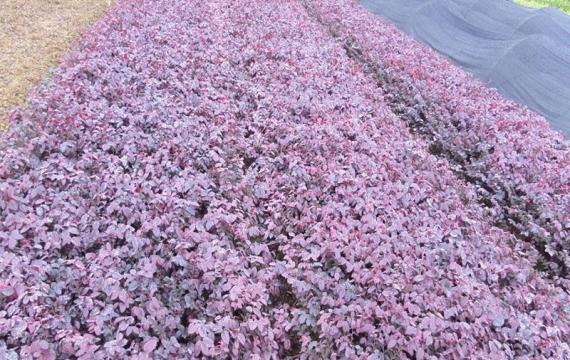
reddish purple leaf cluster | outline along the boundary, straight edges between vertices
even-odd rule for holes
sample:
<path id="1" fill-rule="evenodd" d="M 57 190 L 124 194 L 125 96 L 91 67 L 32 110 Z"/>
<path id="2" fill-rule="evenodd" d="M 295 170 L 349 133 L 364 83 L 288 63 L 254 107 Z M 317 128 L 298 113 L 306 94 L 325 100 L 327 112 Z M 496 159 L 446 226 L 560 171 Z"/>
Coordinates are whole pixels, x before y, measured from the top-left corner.
<path id="1" fill-rule="evenodd" d="M 348 0 L 318 0 L 306 5 L 340 42 L 357 49 L 366 66 L 380 73 L 381 80 L 379 85 L 391 99 L 396 98 L 395 112 L 400 112 L 430 140 L 433 152 L 445 154 L 466 180 L 475 184 L 485 206 L 494 208 L 494 217 L 499 224 L 518 234 L 519 238 L 534 245 L 545 256 L 547 270 L 563 277 L 570 278 L 570 153 L 568 143 L 561 134 L 553 132 L 543 118 L 500 96 L 497 91 L 486 87 L 470 75 L 402 33 L 393 26 Z"/>
<path id="2" fill-rule="evenodd" d="M 542 122 L 473 82 L 470 78 L 348 2 L 229 0 L 200 1 L 124 0 L 99 22 L 58 69 L 53 81 L 39 89 L 27 110 L 13 113 L 11 131 L 0 143 L 0 331 L 0 355 L 10 359 L 328 358 L 332 359 L 563 358 L 570 356 L 570 310 L 567 278 L 559 273 L 566 215 L 568 144 Z M 394 46 L 394 41 L 418 50 L 435 75 L 467 82 L 473 91 L 463 96 L 442 95 L 439 82 L 417 79 L 417 98 L 435 108 L 466 106 L 470 128 L 438 135 L 454 134 L 454 148 L 435 152 L 432 140 L 413 127 L 397 106 L 411 112 L 414 106 L 405 91 L 393 95 L 378 88 L 379 78 L 367 57 L 386 56 L 381 46 Z M 445 155 L 466 148 L 472 136 L 478 136 L 480 147 L 495 146 L 494 154 L 481 157 L 480 172 L 518 187 L 548 215 L 560 238 L 549 233 L 555 252 L 544 274 L 535 268 L 542 253 L 510 228 L 497 223 L 497 214 L 509 205 L 497 199 L 487 208 L 480 203 L 480 187 L 459 175 L 454 160 Z M 394 74 L 407 82 L 407 72 L 428 71 L 402 55 L 409 67 L 394 65 Z M 530 123 L 515 125 L 512 114 L 522 114 Z M 360 15 L 335 25 L 348 10 Z M 443 123 L 457 118 L 429 112 Z M 516 149 L 525 166 L 515 166 Z M 516 204 L 510 206 L 514 212 L 527 214 Z M 487 138 L 479 132 L 491 125 Z M 545 179 L 537 184 L 529 174 Z M 490 114 L 478 119 L 479 110 Z M 399 104 L 390 97 L 405 98 Z"/>

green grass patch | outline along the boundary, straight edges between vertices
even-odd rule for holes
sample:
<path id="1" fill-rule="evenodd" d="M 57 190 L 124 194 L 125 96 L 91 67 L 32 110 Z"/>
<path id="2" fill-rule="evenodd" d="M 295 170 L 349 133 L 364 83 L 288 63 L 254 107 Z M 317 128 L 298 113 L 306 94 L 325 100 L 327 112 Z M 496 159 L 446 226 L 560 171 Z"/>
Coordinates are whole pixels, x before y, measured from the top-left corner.
<path id="1" fill-rule="evenodd" d="M 570 14 L 570 0 L 516 0 L 516 2 L 520 4 L 525 6 L 537 8 L 544 7 L 553 7 L 558 8 L 567 13 Z"/>

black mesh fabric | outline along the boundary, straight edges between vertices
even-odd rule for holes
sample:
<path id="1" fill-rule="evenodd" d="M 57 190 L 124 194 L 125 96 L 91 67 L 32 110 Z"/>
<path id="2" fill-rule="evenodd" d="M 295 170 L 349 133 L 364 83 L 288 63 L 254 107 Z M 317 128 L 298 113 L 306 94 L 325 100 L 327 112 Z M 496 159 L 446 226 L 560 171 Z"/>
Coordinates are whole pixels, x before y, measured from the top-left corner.
<path id="1" fill-rule="evenodd" d="M 525 105 L 541 114 L 557 129 L 570 136 L 570 17 L 557 9 L 529 9 L 505 0 L 360 0 L 362 4 L 376 14 L 386 18 L 412 37 L 430 46 L 493 87 L 497 88 L 501 93 Z"/>

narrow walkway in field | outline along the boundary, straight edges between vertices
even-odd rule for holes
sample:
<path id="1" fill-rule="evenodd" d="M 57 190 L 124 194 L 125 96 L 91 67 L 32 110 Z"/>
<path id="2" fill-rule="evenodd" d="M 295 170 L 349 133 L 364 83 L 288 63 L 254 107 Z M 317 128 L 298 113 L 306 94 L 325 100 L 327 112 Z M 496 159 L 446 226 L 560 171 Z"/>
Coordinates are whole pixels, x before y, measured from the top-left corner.
<path id="1" fill-rule="evenodd" d="M 44 77 L 49 76 L 49 69 L 57 64 L 70 45 L 87 26 L 100 17 L 111 4 L 113 0 L 1 0 L 0 5 L 0 132 L 7 126 L 7 118 L 10 108 L 14 106 L 23 105 L 28 94 L 34 85 Z"/>

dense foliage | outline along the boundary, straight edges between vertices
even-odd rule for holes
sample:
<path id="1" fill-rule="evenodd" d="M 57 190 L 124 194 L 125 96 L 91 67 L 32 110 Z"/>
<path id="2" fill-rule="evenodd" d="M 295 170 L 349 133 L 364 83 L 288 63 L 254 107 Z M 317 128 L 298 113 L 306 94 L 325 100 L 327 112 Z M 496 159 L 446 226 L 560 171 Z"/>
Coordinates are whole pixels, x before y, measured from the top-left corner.
<path id="1" fill-rule="evenodd" d="M 481 206 L 479 188 L 458 176 L 452 161 L 436 152 L 430 139 L 410 130 L 388 94 L 381 90 L 367 63 L 354 58 L 364 53 L 337 36 L 344 30 L 366 35 L 389 28 L 382 41 L 398 41 L 419 51 L 437 76 L 457 77 L 484 93 L 480 107 L 493 100 L 497 115 L 512 109 L 529 121 L 476 117 L 478 107 L 464 119 L 477 129 L 490 126 L 505 137 L 503 143 L 485 137 L 480 145 L 496 144 L 496 165 L 487 160 L 480 169 L 519 183 L 531 197 L 539 188 L 559 195 L 541 198 L 540 206 L 551 209 L 553 220 L 563 216 L 564 198 L 561 167 L 568 158 L 567 144 L 538 119 L 476 84 L 464 74 L 349 3 L 245 0 L 184 1 L 124 0 L 97 24 L 56 72 L 55 79 L 32 96 L 29 109 L 12 114 L 12 128 L 0 145 L 0 355 L 10 359 L 286 358 L 415 359 L 464 358 L 563 358 L 569 356 L 570 314 L 567 279 L 535 270 L 539 251 L 496 222 L 495 214 L 504 204 L 488 208 Z M 326 17 L 344 16 L 344 7 L 361 15 L 331 33 Z M 431 84 L 437 104 L 465 101 L 458 84 L 456 97 L 442 97 L 436 80 Z M 506 142 L 515 131 L 542 139 L 539 143 Z M 514 148 L 528 164 L 506 171 Z M 526 174 L 540 175 L 545 184 L 531 183 Z M 418 97 L 426 97 L 422 86 L 428 81 L 418 79 Z M 457 146 L 472 139 L 457 135 Z M 368 38 L 371 54 L 379 44 Z M 546 161 L 546 154 L 555 154 L 559 160 Z M 404 66 L 393 65 L 404 77 Z"/>
<path id="2" fill-rule="evenodd" d="M 313 1 L 308 8 L 340 43 L 352 51 L 377 80 L 378 85 L 385 91 L 394 111 L 404 118 L 429 141 L 432 153 L 446 157 L 464 179 L 475 184 L 484 206 L 492 208 L 496 222 L 516 233 L 518 237 L 540 249 L 549 271 L 566 278 L 570 277 L 570 156 L 568 141 L 560 134 L 554 133 L 543 118 L 504 98 L 449 62 L 403 34 L 390 24 L 348 1 L 331 1 Z"/>

